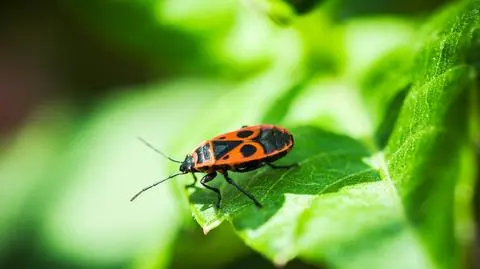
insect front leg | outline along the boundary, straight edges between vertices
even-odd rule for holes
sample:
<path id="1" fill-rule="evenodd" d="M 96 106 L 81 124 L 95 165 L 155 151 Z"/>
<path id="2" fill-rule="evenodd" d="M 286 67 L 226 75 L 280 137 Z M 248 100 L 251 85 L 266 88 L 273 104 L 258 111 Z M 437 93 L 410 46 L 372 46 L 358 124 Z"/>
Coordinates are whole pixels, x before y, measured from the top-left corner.
<path id="1" fill-rule="evenodd" d="M 217 200 L 216 205 L 217 209 L 220 208 L 221 196 L 220 190 L 214 187 L 212 187 L 206 184 L 215 178 L 217 174 L 216 172 L 213 172 L 206 175 L 201 179 L 200 183 L 206 188 L 217 193 Z"/>
<path id="2" fill-rule="evenodd" d="M 197 178 L 195 174 L 193 173 L 191 173 L 193 177 L 194 180 L 193 183 L 186 185 L 185 188 L 194 188 L 196 184 L 198 179 Z"/>
<path id="3" fill-rule="evenodd" d="M 288 169 L 292 167 L 298 166 L 298 164 L 297 163 L 289 165 L 275 165 L 271 163 L 267 162 L 265 164 L 273 169 Z"/>
<path id="4" fill-rule="evenodd" d="M 224 175 L 225 179 L 227 182 L 235 187 L 241 192 L 253 201 L 258 208 L 261 208 L 262 206 L 253 195 L 244 190 L 238 185 L 229 177 L 227 172 L 226 171 L 222 173 Z"/>

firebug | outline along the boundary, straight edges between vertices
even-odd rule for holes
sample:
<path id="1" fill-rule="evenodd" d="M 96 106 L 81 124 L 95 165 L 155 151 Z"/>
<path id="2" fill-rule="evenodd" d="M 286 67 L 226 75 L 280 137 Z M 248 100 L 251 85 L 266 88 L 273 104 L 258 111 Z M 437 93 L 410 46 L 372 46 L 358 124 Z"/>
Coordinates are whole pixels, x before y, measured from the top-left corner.
<path id="1" fill-rule="evenodd" d="M 180 164 L 179 173 L 174 174 L 154 184 L 143 189 L 131 198 L 132 201 L 145 191 L 167 180 L 183 174 L 191 173 L 194 179 L 193 183 L 186 186 L 187 188 L 194 187 L 197 181 L 196 173 L 206 173 L 200 181 L 203 186 L 217 194 L 216 208 L 219 208 L 221 201 L 221 193 L 219 189 L 209 185 L 207 183 L 213 180 L 219 173 L 223 175 L 226 181 L 248 197 L 258 207 L 262 207 L 259 201 L 251 194 L 238 185 L 229 175 L 228 171 L 243 173 L 257 169 L 266 165 L 274 169 L 287 169 L 297 165 L 275 165 L 272 163 L 286 155 L 294 147 L 294 142 L 293 135 L 286 129 L 278 126 L 262 124 L 263 125 L 245 126 L 237 130 L 222 134 L 201 143 L 189 154 L 188 153 L 183 161 L 179 161 L 171 158 L 155 148 L 143 139 L 140 140 L 157 152 L 172 161 Z"/>

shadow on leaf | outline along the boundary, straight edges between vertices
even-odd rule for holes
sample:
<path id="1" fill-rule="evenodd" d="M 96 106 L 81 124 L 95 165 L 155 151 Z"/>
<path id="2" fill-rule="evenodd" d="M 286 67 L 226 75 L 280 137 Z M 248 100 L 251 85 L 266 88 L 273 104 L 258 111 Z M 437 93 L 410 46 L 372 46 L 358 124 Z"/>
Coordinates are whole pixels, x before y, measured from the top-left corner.
<path id="1" fill-rule="evenodd" d="M 411 83 L 401 90 L 397 92 L 387 105 L 384 118 L 380 123 L 374 135 L 376 142 L 378 147 L 382 149 L 387 145 L 389 138 L 392 132 L 400 112 L 401 108 L 406 97 L 410 89 Z"/>

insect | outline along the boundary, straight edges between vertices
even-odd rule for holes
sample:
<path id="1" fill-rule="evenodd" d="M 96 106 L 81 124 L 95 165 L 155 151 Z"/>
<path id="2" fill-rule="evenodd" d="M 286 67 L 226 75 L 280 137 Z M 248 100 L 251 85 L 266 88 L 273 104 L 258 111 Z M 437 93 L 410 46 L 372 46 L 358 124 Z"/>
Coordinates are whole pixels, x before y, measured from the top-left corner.
<path id="1" fill-rule="evenodd" d="M 201 143 L 194 149 L 192 153 L 188 154 L 183 161 L 178 161 L 169 157 L 154 147 L 144 140 L 140 138 L 141 141 L 154 150 L 171 161 L 180 163 L 179 172 L 143 189 L 131 198 L 132 201 L 145 191 L 167 180 L 183 174 L 192 173 L 194 182 L 186 186 L 186 188 L 194 187 L 198 180 L 195 173 L 207 173 L 201 178 L 200 183 L 209 190 L 215 192 L 217 196 L 216 207 L 220 208 L 222 196 L 219 189 L 207 184 L 215 178 L 218 173 L 222 174 L 226 181 L 245 195 L 258 207 L 262 207 L 261 203 L 251 194 L 238 185 L 229 175 L 228 171 L 243 173 L 254 170 L 266 165 L 274 169 L 287 169 L 297 165 L 297 164 L 279 166 L 272 163 L 286 155 L 294 147 L 294 142 L 293 135 L 286 129 L 278 126 L 261 124 L 263 125 L 243 126 L 237 130 L 222 134 Z"/>

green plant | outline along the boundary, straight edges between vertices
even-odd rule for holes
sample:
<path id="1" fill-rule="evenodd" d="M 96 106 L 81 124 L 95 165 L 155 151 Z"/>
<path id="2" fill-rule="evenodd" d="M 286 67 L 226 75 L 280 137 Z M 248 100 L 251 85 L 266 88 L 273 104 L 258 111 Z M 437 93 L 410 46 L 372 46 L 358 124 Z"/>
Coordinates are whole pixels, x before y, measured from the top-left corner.
<path id="1" fill-rule="evenodd" d="M 162 80 L 145 86 L 123 87 L 121 92 L 107 95 L 93 103 L 93 109 L 79 116 L 67 106 L 52 104 L 40 108 L 0 157 L 0 177 L 8 183 L 0 189 L 5 206 L 0 208 L 0 267 L 14 267 L 19 254 L 34 258 L 30 264 L 61 267 L 142 268 L 195 267 L 226 268 L 255 251 L 276 265 L 284 265 L 295 259 L 327 268 L 465 268 L 475 232 L 472 199 L 477 171 L 475 163 L 475 145 L 479 140 L 478 119 L 480 54 L 480 1 L 466 0 L 443 6 L 425 19 L 411 16 L 366 16 L 339 19 L 339 14 L 352 14 L 357 6 L 338 1 L 316 1 L 257 0 L 252 6 L 242 7 L 231 2 L 176 0 L 172 1 L 71 1 L 60 5 L 106 45 L 152 65 L 150 71 Z M 165 183 L 150 191 L 131 204 L 128 200 L 138 189 L 178 169 L 143 146 L 134 137 L 140 136 L 179 160 L 200 141 L 243 125 L 257 123 L 271 123 L 287 126 L 295 136 L 295 148 L 278 163 L 300 163 L 299 167 L 281 171 L 264 168 L 245 174 L 231 174 L 238 183 L 261 200 L 265 208 L 258 210 L 249 200 L 219 178 L 213 182 L 223 193 L 222 209 L 214 210 L 215 195 L 203 189 L 185 190 L 183 186 L 192 180 L 187 176 Z M 194 229 L 200 225 L 207 237 Z M 381 1 L 365 1 L 374 7 Z"/>

